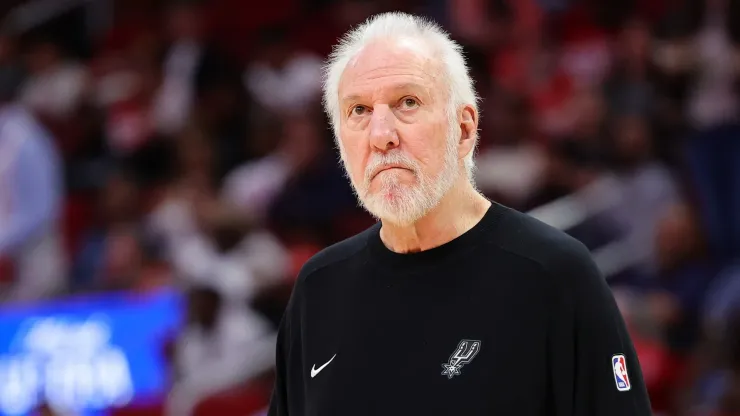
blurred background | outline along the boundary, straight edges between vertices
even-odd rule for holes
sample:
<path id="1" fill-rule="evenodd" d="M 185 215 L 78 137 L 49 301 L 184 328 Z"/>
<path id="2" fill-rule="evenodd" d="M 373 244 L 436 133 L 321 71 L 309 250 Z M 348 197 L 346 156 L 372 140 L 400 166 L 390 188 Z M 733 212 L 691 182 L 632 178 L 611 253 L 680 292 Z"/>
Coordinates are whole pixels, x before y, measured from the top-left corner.
<path id="1" fill-rule="evenodd" d="M 374 223 L 357 205 L 342 171 L 320 103 L 321 65 L 338 36 L 373 13 L 399 9 L 434 17 L 464 45 L 483 102 L 477 185 L 490 198 L 528 213 L 575 236 L 589 247 L 614 291 L 637 348 L 656 415 L 740 415 L 740 105 L 740 0 L 272 0 L 266 4 L 239 0 L 181 1 L 145 0 L 1 0 L 0 18 L 0 415 L 263 415 L 272 385 L 275 331 L 299 268 L 315 252 Z"/>

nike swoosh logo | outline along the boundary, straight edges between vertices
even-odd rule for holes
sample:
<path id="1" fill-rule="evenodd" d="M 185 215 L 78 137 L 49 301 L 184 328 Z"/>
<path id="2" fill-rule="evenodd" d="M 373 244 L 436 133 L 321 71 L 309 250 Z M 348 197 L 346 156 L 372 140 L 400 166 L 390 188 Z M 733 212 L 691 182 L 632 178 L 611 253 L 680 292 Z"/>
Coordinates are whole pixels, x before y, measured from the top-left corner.
<path id="1" fill-rule="evenodd" d="M 329 361 L 322 365 L 317 369 L 315 367 L 315 363 L 312 367 L 311 372 L 311 378 L 313 378 L 327 366 L 331 363 L 336 356 L 336 353 Z"/>

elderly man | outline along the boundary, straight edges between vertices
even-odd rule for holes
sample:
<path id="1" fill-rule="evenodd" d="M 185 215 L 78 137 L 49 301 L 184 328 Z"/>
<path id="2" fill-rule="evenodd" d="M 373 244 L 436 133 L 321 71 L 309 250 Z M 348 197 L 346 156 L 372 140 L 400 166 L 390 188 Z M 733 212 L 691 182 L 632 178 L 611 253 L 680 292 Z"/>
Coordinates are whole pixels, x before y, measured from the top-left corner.
<path id="1" fill-rule="evenodd" d="M 459 46 L 435 24 L 409 15 L 394 13 L 375 16 L 345 36 L 330 58 L 326 69 L 325 100 L 345 168 L 362 205 L 381 221 L 364 232 L 320 252 L 303 267 L 279 331 L 277 351 L 277 379 L 269 412 L 269 416 L 329 415 L 481 415 L 636 416 L 652 414 L 636 353 L 609 289 L 583 245 L 555 229 L 479 195 L 471 179 L 478 124 L 476 96 Z"/>

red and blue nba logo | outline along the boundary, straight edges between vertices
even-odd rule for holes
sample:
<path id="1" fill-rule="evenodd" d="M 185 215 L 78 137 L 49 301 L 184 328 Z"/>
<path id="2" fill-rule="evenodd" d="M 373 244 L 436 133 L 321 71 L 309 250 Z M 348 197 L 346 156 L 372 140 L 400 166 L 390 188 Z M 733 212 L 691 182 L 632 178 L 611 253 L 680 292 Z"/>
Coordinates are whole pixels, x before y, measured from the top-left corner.
<path id="1" fill-rule="evenodd" d="M 631 389 L 631 385 L 627 371 L 627 367 L 626 363 L 625 356 L 621 354 L 617 354 L 612 357 L 612 366 L 616 384 L 617 389 L 620 391 L 628 391 Z"/>

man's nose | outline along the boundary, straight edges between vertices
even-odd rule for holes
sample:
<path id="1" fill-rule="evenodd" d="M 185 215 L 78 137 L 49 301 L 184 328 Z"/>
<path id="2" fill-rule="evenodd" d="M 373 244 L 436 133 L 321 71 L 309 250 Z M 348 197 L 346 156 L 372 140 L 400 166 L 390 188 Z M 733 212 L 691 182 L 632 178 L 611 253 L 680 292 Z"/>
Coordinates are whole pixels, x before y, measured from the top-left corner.
<path id="1" fill-rule="evenodd" d="M 396 120 L 394 115 L 388 106 L 379 106 L 374 109 L 370 123 L 370 139 L 371 145 L 380 151 L 385 152 L 399 146 L 399 140 L 395 125 Z"/>

